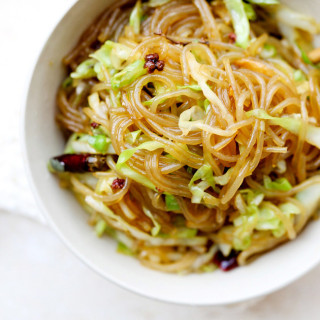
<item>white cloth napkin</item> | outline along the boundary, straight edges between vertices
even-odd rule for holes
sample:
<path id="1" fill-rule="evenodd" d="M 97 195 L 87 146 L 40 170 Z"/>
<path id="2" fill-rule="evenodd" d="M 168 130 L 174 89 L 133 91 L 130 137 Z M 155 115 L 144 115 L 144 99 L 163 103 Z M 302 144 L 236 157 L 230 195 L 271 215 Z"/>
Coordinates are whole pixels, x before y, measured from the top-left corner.
<path id="1" fill-rule="evenodd" d="M 3 136 L 1 131 L 0 144 L 2 152 L 0 159 L 0 192 L 1 196 L 0 201 L 0 209 L 12 213 L 30 216 L 42 222 L 41 216 L 37 208 L 31 192 L 28 185 L 22 159 L 21 151 L 19 145 L 17 137 L 13 137 L 7 138 Z"/>
<path id="2" fill-rule="evenodd" d="M 23 135 L 22 130 L 21 112 L 25 102 L 28 84 L 36 59 L 46 39 L 64 12 L 76 2 L 75 0 L 42 1 L 38 0 L 15 0 L 11 1 L 2 1 L 0 5 L 0 34 L 1 38 L 0 67 L 1 72 L 0 83 L 1 93 L 0 120 L 0 209 L 15 214 L 19 214 L 28 216 L 44 222 L 37 208 L 27 180 L 24 166 L 20 139 Z"/>

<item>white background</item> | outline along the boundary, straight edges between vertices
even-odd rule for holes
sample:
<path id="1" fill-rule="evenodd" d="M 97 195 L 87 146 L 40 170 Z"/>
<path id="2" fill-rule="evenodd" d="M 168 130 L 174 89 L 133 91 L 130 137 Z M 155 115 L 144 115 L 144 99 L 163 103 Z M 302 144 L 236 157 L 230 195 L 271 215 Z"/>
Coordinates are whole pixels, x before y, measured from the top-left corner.
<path id="1" fill-rule="evenodd" d="M 320 266 L 290 286 L 267 297 L 233 306 L 225 307 L 188 307 L 165 304 L 137 296 L 121 289 L 98 276 L 70 253 L 52 231 L 45 224 L 35 205 L 26 181 L 19 143 L 20 110 L 23 105 L 29 77 L 35 60 L 49 33 L 63 13 L 73 4 L 76 0 L 0 0 L 0 85 L 1 91 L 0 114 L 0 320 L 57 319 L 61 320 L 104 319 L 172 319 L 176 320 L 199 319 L 246 319 L 319 319 L 320 277 Z"/>

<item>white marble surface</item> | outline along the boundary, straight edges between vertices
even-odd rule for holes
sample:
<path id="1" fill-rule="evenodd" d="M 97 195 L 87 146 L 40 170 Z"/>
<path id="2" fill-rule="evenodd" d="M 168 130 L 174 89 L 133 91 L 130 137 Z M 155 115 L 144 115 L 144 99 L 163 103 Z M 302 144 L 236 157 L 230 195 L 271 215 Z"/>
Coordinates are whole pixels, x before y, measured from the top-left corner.
<path id="1" fill-rule="evenodd" d="M 0 320 L 29 320 L 47 319 L 71 320 L 92 319 L 176 319 L 242 319 L 246 320 L 257 319 L 319 319 L 320 277 L 320 266 L 299 280 L 285 288 L 265 298 L 230 307 L 186 307 L 166 304 L 137 296 L 120 288 L 98 276 L 70 253 L 56 236 L 45 224 L 35 205 L 26 180 L 19 142 L 19 110 L 23 104 L 28 80 L 34 61 L 48 34 L 64 11 L 73 4 L 76 0 L 13 0 L 7 1 L 1 0 L 0 5 L 0 35 L 1 39 L 0 62 L 1 77 L 0 84 L 2 100 L 0 107 L 0 241 Z"/>

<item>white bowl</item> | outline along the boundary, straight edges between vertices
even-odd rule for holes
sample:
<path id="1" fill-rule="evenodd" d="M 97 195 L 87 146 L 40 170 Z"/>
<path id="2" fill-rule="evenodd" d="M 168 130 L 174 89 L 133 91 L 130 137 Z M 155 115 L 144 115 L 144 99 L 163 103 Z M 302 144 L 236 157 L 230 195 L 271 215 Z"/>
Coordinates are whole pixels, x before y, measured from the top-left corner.
<path id="1" fill-rule="evenodd" d="M 183 276 L 160 273 L 141 266 L 137 260 L 117 253 L 115 241 L 107 238 L 97 238 L 93 230 L 87 223 L 88 217 L 70 192 L 60 188 L 57 179 L 48 172 L 46 165 L 49 158 L 62 152 L 64 141 L 54 119 L 56 110 L 55 102 L 57 89 L 64 76 L 64 71 L 61 61 L 62 57 L 74 46 L 81 34 L 91 22 L 111 1 L 105 0 L 91 0 L 89 6 L 87 0 L 80 0 L 75 4 L 58 24 L 44 47 L 36 65 L 31 82 L 24 114 L 24 138 L 26 159 L 34 192 L 41 210 L 57 233 L 74 253 L 82 260 L 104 277 L 130 290 L 148 297 L 175 303 L 197 305 L 220 305 L 234 303 L 267 294 L 284 286 L 300 277 L 320 262 L 320 221 L 311 222 L 307 228 L 296 240 L 286 244 L 266 254 L 247 266 L 239 268 L 227 273 L 219 271 L 207 274 L 195 274 Z M 306 6 L 299 1 L 290 1 L 291 5 Z M 319 2 L 312 1 L 314 11 L 316 4 L 320 10 Z"/>

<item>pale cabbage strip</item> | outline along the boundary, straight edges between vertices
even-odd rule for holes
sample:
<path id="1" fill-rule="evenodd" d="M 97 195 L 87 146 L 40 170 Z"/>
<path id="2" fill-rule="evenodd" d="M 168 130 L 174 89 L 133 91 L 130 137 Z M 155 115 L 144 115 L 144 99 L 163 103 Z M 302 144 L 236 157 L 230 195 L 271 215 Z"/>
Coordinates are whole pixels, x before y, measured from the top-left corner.
<path id="1" fill-rule="evenodd" d="M 146 105 L 150 104 L 151 101 L 150 110 L 151 112 L 156 113 L 158 105 L 162 103 L 168 99 L 178 97 L 184 96 L 189 97 L 196 100 L 200 100 L 202 96 L 200 93 L 195 92 L 191 89 L 186 87 L 185 88 L 181 88 L 176 91 L 172 92 L 167 92 L 158 95 L 144 103 Z"/>
<path id="2" fill-rule="evenodd" d="M 277 125 L 283 128 L 296 135 L 299 135 L 302 123 L 302 119 L 290 117 L 273 117 L 269 115 L 266 111 L 260 109 L 256 109 L 246 113 L 247 117 L 253 116 L 261 120 L 268 120 L 271 125 Z M 320 148 L 320 127 L 309 124 L 307 125 L 305 141 L 310 144 Z"/>
<path id="3" fill-rule="evenodd" d="M 239 128 L 252 124 L 252 121 L 245 120 L 229 126 L 227 129 L 221 129 L 218 127 L 214 127 L 204 123 L 206 115 L 204 110 L 198 106 L 194 106 L 189 109 L 181 113 L 179 120 L 179 127 L 184 135 L 187 135 L 191 131 L 203 131 L 224 137 L 230 137 L 236 134 Z"/>
<path id="4" fill-rule="evenodd" d="M 242 0 L 224 0 L 224 2 L 227 8 L 231 15 L 234 29 L 235 29 L 236 37 L 236 41 L 238 45 L 244 48 L 247 48 L 249 44 L 250 28 L 249 22 L 246 14 L 244 4 Z"/>
<path id="5" fill-rule="evenodd" d="M 207 81 L 206 77 L 202 75 L 201 70 L 202 65 L 198 63 L 194 55 L 190 52 L 186 52 L 186 56 L 190 73 L 193 79 L 197 81 L 202 90 L 205 97 L 214 105 L 218 107 L 220 112 L 221 112 L 221 117 L 227 121 L 228 125 L 230 125 L 234 123 L 234 119 L 230 112 L 227 109 L 223 103 L 219 98 L 210 88 L 207 83 Z"/>
<path id="6" fill-rule="evenodd" d="M 170 246 L 181 245 L 190 246 L 205 245 L 207 241 L 207 237 L 200 237 L 200 236 L 192 238 L 170 238 L 154 237 L 146 233 L 131 225 L 117 215 L 101 201 L 95 199 L 91 196 L 85 196 L 85 202 L 89 205 L 95 210 L 101 214 L 106 217 L 107 220 L 111 220 L 116 222 L 118 227 L 123 231 L 127 232 L 137 239 L 145 241 L 149 244 L 153 246 L 164 245 Z"/>

